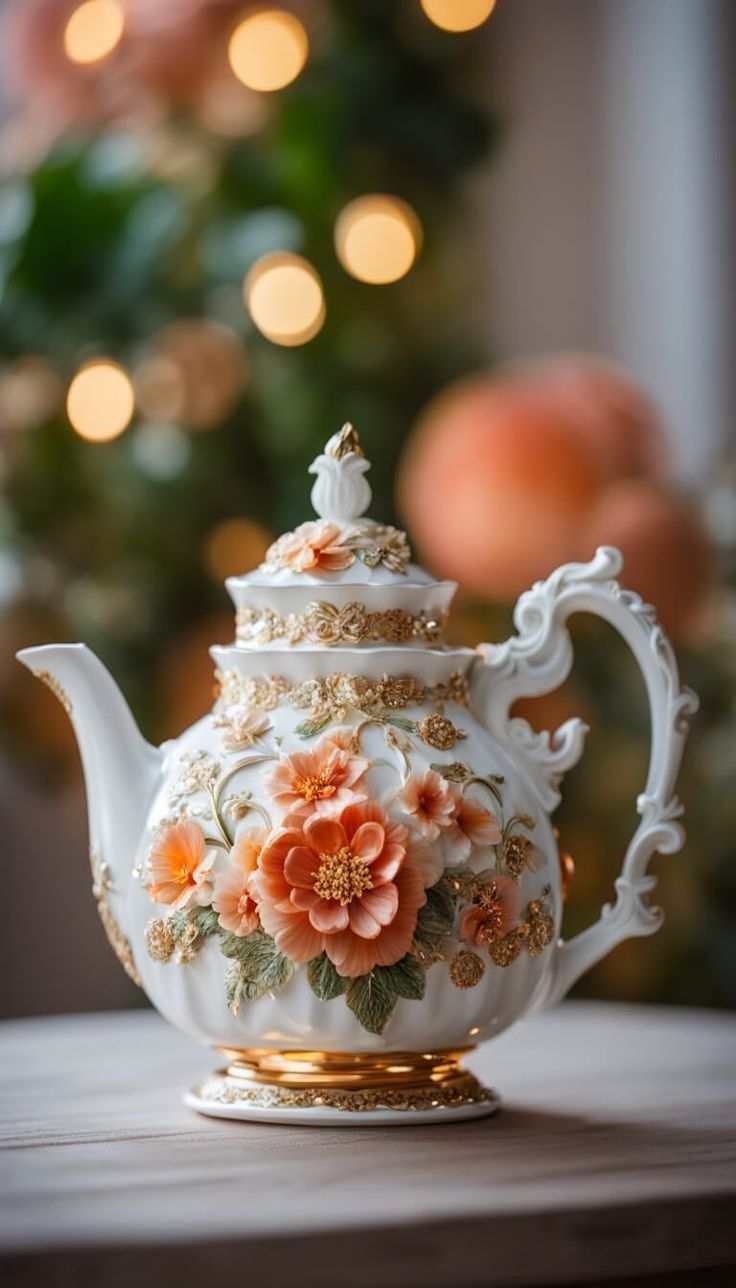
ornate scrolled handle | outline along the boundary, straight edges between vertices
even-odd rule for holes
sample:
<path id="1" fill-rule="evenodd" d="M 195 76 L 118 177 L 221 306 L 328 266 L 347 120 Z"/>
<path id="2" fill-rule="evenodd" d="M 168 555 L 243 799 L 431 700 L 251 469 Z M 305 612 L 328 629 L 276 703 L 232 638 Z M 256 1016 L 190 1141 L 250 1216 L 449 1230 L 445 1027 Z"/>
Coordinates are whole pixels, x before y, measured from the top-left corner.
<path id="1" fill-rule="evenodd" d="M 663 913 L 646 901 L 657 880 L 646 868 L 655 850 L 668 855 L 679 851 L 684 841 L 684 831 L 678 820 L 683 810 L 674 789 L 690 721 L 699 704 L 694 692 L 680 684 L 674 651 L 651 606 L 635 594 L 621 588 L 616 579 L 624 564 L 619 550 L 602 546 L 588 564 L 566 564 L 520 597 L 513 618 L 518 633 L 501 645 L 480 645 L 481 662 L 473 669 L 471 697 L 476 710 L 493 736 L 507 746 L 532 783 L 546 811 L 552 811 L 560 801 L 560 779 L 581 757 L 588 726 L 575 717 L 553 731 L 535 732 L 525 719 L 509 717 L 516 699 L 548 693 L 563 683 L 571 668 L 574 650 L 565 623 L 572 614 L 582 611 L 601 616 L 618 630 L 633 651 L 645 680 L 651 715 L 651 749 L 646 787 L 636 801 L 640 821 L 626 851 L 622 871 L 615 884 L 616 902 L 604 906 L 599 920 L 569 941 L 560 941 L 553 970 L 536 1005 L 549 1005 L 563 998 L 575 980 L 625 938 L 653 933 L 661 925 Z"/>

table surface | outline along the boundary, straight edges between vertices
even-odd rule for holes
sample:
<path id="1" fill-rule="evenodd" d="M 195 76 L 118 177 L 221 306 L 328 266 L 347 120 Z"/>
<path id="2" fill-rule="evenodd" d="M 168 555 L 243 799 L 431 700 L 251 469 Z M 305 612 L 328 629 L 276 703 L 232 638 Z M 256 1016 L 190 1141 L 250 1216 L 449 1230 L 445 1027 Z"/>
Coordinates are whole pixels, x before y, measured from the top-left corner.
<path id="1" fill-rule="evenodd" d="M 523 1022 L 468 1058 L 476 1074 L 499 1090 L 505 1103 L 498 1117 L 455 1124 L 381 1128 L 323 1128 L 228 1122 L 199 1117 L 181 1104 L 180 1092 L 212 1068 L 217 1059 L 147 1011 L 7 1022 L 0 1026 L 1 1267 L 5 1282 L 178 1287 L 236 1275 L 250 1284 L 297 1284 L 302 1288 L 371 1284 L 440 1285 L 576 1283 L 736 1265 L 736 1019 L 709 1012 L 569 1002 L 551 1012 Z"/>

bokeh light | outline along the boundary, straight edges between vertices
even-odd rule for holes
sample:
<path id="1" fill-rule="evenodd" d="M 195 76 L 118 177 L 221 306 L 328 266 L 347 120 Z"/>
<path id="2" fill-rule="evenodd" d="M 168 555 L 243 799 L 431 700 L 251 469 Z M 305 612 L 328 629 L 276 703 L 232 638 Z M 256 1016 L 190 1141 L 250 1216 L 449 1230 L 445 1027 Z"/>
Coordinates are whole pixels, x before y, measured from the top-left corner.
<path id="1" fill-rule="evenodd" d="M 479 27 L 492 14 L 497 0 L 420 0 L 422 8 L 429 19 L 437 26 L 449 32 L 463 32 Z"/>
<path id="2" fill-rule="evenodd" d="M 66 407 L 68 418 L 74 430 L 83 438 L 93 442 L 104 442 L 115 438 L 123 432 L 130 422 L 135 406 L 133 386 L 127 373 L 117 364 L 107 359 L 99 359 L 84 365 L 73 379 L 68 390 Z"/>
<path id="3" fill-rule="evenodd" d="M 134 375 L 137 404 L 141 412 L 152 421 L 175 423 L 197 431 L 212 429 L 223 423 L 234 411 L 247 381 L 247 359 L 241 337 L 229 327 L 207 318 L 182 318 L 167 325 L 154 337 L 149 354 L 136 368 Z"/>
<path id="4" fill-rule="evenodd" d="M 123 34 L 125 19 L 122 7 L 116 0 L 87 0 L 72 12 L 64 31 L 64 50 L 70 61 L 83 65 L 99 62 L 109 56 L 118 44 Z"/>
<path id="5" fill-rule="evenodd" d="M 263 525 L 251 520 L 239 518 L 231 518 L 217 525 L 208 535 L 205 540 L 203 555 L 205 566 L 212 577 L 219 582 L 230 576 L 239 575 L 256 567 L 262 562 L 266 552 L 273 539 L 272 535 Z"/>
<path id="6" fill-rule="evenodd" d="M 276 252 L 264 256 L 252 267 L 244 282 L 244 298 L 253 322 L 263 335 L 273 342 L 285 346 L 295 346 L 305 343 L 314 337 L 322 327 L 326 315 L 322 283 L 315 269 L 302 257 L 287 252 Z"/>
<path id="7" fill-rule="evenodd" d="M 270 92 L 284 88 L 299 75 L 307 59 L 309 47 L 307 34 L 302 24 L 294 14 L 275 8 L 265 8 L 247 14 L 236 27 L 229 40 L 228 55 L 231 68 L 238 79 L 251 90 Z"/>
<path id="8" fill-rule="evenodd" d="M 349 203 L 340 214 L 335 224 L 335 246 L 339 259 L 346 271 L 359 280 L 371 284 L 387 284 L 401 279 L 412 267 L 421 243 L 421 225 L 414 211 L 405 202 L 393 196 L 375 194 L 361 197 Z"/>

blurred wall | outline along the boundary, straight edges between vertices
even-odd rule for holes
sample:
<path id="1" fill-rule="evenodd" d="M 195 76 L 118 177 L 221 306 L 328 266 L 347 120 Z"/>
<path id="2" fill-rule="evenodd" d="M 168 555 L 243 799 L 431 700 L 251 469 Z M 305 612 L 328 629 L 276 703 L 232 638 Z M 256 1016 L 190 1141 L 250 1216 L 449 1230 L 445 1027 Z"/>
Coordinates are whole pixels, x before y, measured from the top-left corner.
<path id="1" fill-rule="evenodd" d="M 483 275 L 478 308 L 493 353 L 503 360 L 562 349 L 599 351 L 618 360 L 638 376 L 656 397 L 673 438 L 675 472 L 686 482 L 705 476 L 734 430 L 736 406 L 733 354 L 736 329 L 731 272 L 734 177 L 733 56 L 736 49 L 736 9 L 731 0 L 558 0 L 543 6 L 536 0 L 513 0 L 498 5 L 489 34 L 488 96 L 500 106 L 506 131 L 499 158 L 474 187 L 476 234 L 483 247 Z"/>

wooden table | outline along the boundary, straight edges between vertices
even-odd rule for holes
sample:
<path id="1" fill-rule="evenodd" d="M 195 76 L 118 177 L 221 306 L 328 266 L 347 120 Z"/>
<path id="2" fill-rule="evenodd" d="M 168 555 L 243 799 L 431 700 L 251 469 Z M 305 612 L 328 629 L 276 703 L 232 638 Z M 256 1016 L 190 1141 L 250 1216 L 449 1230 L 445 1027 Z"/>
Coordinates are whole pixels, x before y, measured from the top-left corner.
<path id="1" fill-rule="evenodd" d="M 498 1117 L 446 1126 L 422 1122 L 404 1128 L 301 1128 L 224 1122 L 198 1117 L 180 1104 L 180 1091 L 210 1069 L 214 1058 L 147 1011 L 11 1022 L 0 1027 L 0 1085 L 3 1197 L 0 1221 L 2 1283 L 137 1288 L 242 1285 L 246 1288 L 329 1288 L 543 1284 L 635 1280 L 667 1272 L 667 1283 L 733 1283 L 736 1264 L 736 1020 L 723 1014 L 568 1002 L 556 1011 L 524 1022 L 475 1054 L 470 1064 L 505 1097 Z"/>

